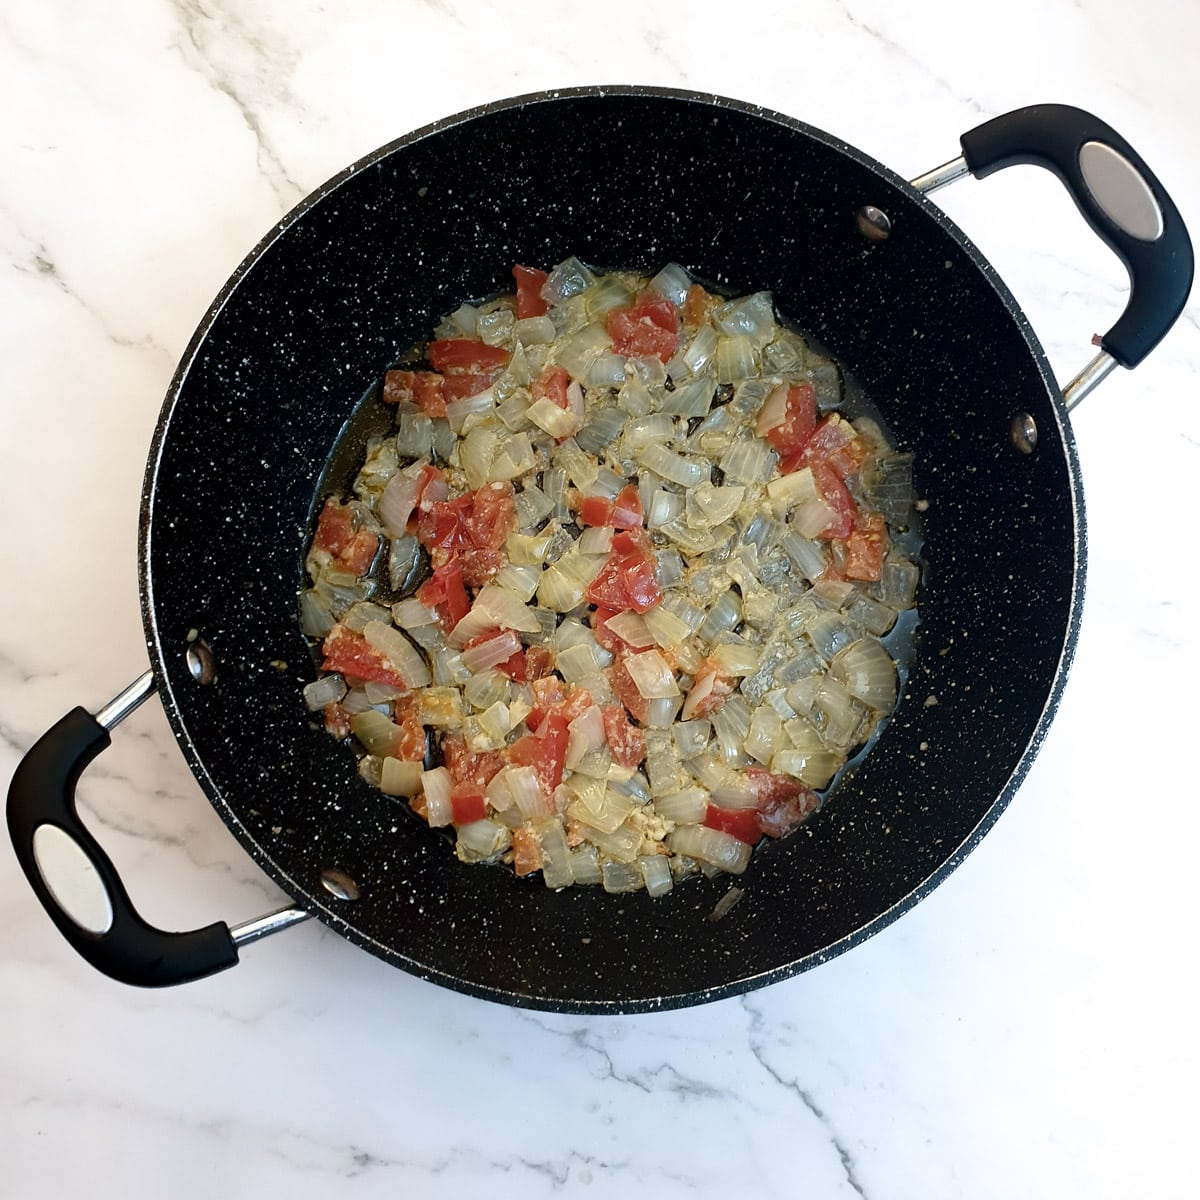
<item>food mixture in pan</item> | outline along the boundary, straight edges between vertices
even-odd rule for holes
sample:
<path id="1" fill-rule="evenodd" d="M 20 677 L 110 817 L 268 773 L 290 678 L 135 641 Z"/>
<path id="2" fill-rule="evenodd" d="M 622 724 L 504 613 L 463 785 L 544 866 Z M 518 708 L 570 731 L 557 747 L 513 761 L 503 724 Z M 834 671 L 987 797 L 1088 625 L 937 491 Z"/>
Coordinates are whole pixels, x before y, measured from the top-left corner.
<path id="1" fill-rule="evenodd" d="M 439 323 L 418 367 L 386 372 L 381 399 L 395 408 L 395 433 L 372 438 L 350 492 L 325 499 L 306 562 L 312 585 L 301 594 L 302 629 L 321 644 L 321 676 L 304 690 L 307 704 L 334 737 L 358 741 L 362 776 L 436 827 L 453 827 L 457 854 L 464 862 L 503 862 L 555 889 L 579 883 L 660 895 L 689 873 L 743 872 L 759 839 L 783 837 L 811 815 L 837 772 L 868 741 L 897 701 L 897 667 L 883 639 L 914 599 L 920 569 L 903 547 L 913 505 L 911 456 L 889 448 L 876 421 L 844 415 L 840 369 L 777 318 L 768 292 L 731 300 L 709 293 L 674 264 L 651 279 L 621 272 L 599 275 L 570 258 L 549 272 L 515 266 L 515 292 L 477 307 L 466 303 Z"/>

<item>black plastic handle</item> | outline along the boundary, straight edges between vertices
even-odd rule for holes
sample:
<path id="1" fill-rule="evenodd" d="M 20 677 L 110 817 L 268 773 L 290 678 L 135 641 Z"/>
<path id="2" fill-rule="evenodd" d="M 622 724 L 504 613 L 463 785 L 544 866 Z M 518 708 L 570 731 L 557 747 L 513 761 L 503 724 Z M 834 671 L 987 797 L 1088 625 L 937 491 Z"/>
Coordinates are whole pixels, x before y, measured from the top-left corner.
<path id="1" fill-rule="evenodd" d="M 7 813 L 9 830 L 19 862 L 42 905 L 72 947 L 95 968 L 119 982 L 148 987 L 166 986 L 195 980 L 237 964 L 238 952 L 227 925 L 219 922 L 194 931 L 178 933 L 162 931 L 146 923 L 132 905 L 114 865 L 77 816 L 74 790 L 84 768 L 111 743 L 107 730 L 82 708 L 75 708 L 43 735 L 20 762 L 9 787 Z M 35 834 L 48 825 L 72 840 L 90 861 L 106 893 L 112 913 L 110 926 L 103 932 L 92 932 L 78 924 L 58 902 L 42 873 L 35 851 Z"/>
<path id="2" fill-rule="evenodd" d="M 1083 110 L 1065 105 L 1047 104 L 1020 109 L 989 121 L 961 136 L 962 153 L 972 174 L 979 178 L 1015 164 L 1035 164 L 1051 170 L 1063 181 L 1086 221 L 1123 261 L 1129 273 L 1131 288 L 1126 310 L 1100 342 L 1101 347 L 1123 366 L 1133 368 L 1156 346 L 1182 312 L 1192 283 L 1194 267 L 1192 244 L 1179 212 L 1160 182 L 1128 143 L 1107 124 Z M 1121 221 L 1122 196 L 1134 195 L 1135 210 L 1150 211 L 1143 198 L 1148 191 L 1161 218 L 1161 231 Z M 1088 158 L 1080 164 L 1086 146 Z"/>

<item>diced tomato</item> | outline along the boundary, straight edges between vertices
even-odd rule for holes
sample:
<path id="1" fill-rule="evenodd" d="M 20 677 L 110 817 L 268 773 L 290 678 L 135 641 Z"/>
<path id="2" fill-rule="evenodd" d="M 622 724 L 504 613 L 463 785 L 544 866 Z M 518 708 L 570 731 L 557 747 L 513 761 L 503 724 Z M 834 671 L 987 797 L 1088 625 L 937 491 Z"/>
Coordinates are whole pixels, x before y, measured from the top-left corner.
<path id="1" fill-rule="evenodd" d="M 679 341 L 679 317 L 677 308 L 671 301 L 645 292 L 634 305 L 609 311 L 604 323 L 616 353 L 624 357 L 655 356 L 666 363 L 676 351 Z"/>
<path id="2" fill-rule="evenodd" d="M 543 860 L 540 838 L 534 830 L 526 826 L 521 826 L 512 831 L 513 865 L 515 873 L 519 876 L 525 876 L 542 868 Z"/>
<path id="3" fill-rule="evenodd" d="M 642 696 L 632 678 L 625 667 L 623 659 L 619 658 L 604 672 L 614 693 L 635 720 L 642 724 L 646 722 L 648 715 L 648 700 Z"/>
<path id="4" fill-rule="evenodd" d="M 816 427 L 804 448 L 801 462 L 808 465 L 818 462 L 826 463 L 842 479 L 858 470 L 869 452 L 867 441 L 860 437 L 851 424 L 835 414 L 831 414 Z"/>
<path id="5" fill-rule="evenodd" d="M 806 382 L 788 388 L 782 421 L 766 431 L 763 436 L 768 443 L 781 454 L 780 471 L 785 474 L 795 469 L 800 462 L 801 456 L 816 426 L 816 395 L 813 385 Z"/>
<path id="6" fill-rule="evenodd" d="M 549 713 L 539 724 L 536 732 L 525 735 L 508 747 L 507 756 L 512 764 L 533 766 L 547 795 L 551 795 L 561 782 L 564 770 L 566 747 L 568 739 L 567 719 L 556 713 Z"/>
<path id="7" fill-rule="evenodd" d="M 409 762 L 420 762 L 425 759 L 427 750 L 427 740 L 426 731 L 418 716 L 418 702 L 414 695 L 410 694 L 397 699 L 394 706 L 394 722 L 401 731 L 401 735 L 393 752 L 393 756 Z"/>
<path id="8" fill-rule="evenodd" d="M 451 559 L 435 569 L 431 577 L 417 591 L 416 598 L 427 607 L 435 609 L 439 615 L 439 621 L 445 631 L 451 629 L 470 611 L 470 601 L 464 586 L 462 564 L 456 559 Z"/>
<path id="9" fill-rule="evenodd" d="M 609 500 L 602 496 L 583 497 L 578 512 L 579 521 L 585 526 L 600 527 L 608 526 L 612 523 L 613 511 L 613 503 Z"/>
<path id="10" fill-rule="evenodd" d="M 524 651 L 518 650 L 508 659 L 501 663 L 497 664 L 496 669 L 507 675 L 511 679 L 518 682 L 525 682 L 527 675 L 527 670 Z"/>
<path id="11" fill-rule="evenodd" d="M 487 802 L 483 791 L 478 788 L 470 786 L 458 786 L 453 789 L 451 795 L 451 821 L 455 826 L 467 824 L 484 819 L 487 815 Z"/>
<path id="12" fill-rule="evenodd" d="M 541 295 L 541 290 L 548 277 L 547 273 L 538 269 L 523 266 L 518 264 L 513 267 L 512 271 L 516 285 L 516 312 L 518 319 L 541 316 L 546 314 L 548 305 Z"/>
<path id="13" fill-rule="evenodd" d="M 629 530 L 642 528 L 643 510 L 638 488 L 630 483 L 620 491 L 613 503 L 612 516 L 612 524 L 618 529 Z"/>
<path id="14" fill-rule="evenodd" d="M 821 498 L 834 514 L 833 519 L 829 527 L 817 536 L 823 539 L 847 539 L 855 527 L 857 509 L 854 501 L 842 480 L 833 468 L 820 460 L 809 464 Z"/>
<path id="15" fill-rule="evenodd" d="M 554 668 L 554 656 L 552 651 L 545 647 L 535 645 L 527 648 L 524 653 L 525 657 L 525 680 L 531 682 L 550 675 Z"/>
<path id="16" fill-rule="evenodd" d="M 530 387 L 533 402 L 546 397 L 565 411 L 568 407 L 567 391 L 569 384 L 569 377 L 565 368 L 558 365 L 547 365 Z"/>
<path id="17" fill-rule="evenodd" d="M 507 561 L 506 555 L 500 550 L 470 548 L 463 551 L 460 556 L 464 581 L 469 587 L 479 588 L 491 580 Z"/>
<path id="18" fill-rule="evenodd" d="M 472 397 L 484 392 L 493 383 L 497 373 L 476 373 L 462 372 L 447 374 L 444 379 L 443 390 L 446 402 Z"/>
<path id="19" fill-rule="evenodd" d="M 470 749 L 461 734 L 448 733 L 442 738 L 441 749 L 445 764 L 456 786 L 473 786 L 483 790 L 504 765 L 502 755 L 496 751 L 477 751 Z"/>
<path id="20" fill-rule="evenodd" d="M 801 824 L 819 805 L 819 800 L 815 793 L 800 784 L 799 790 L 792 794 L 765 801 L 759 812 L 759 825 L 763 833 L 771 837 L 781 837 Z"/>
<path id="21" fill-rule="evenodd" d="M 444 418 L 446 414 L 443 376 L 427 371 L 393 370 L 385 374 L 383 397 L 384 402 L 397 404 L 403 402 L 415 403 L 432 418 Z"/>
<path id="22" fill-rule="evenodd" d="M 508 351 L 473 339 L 438 339 L 429 344 L 427 352 L 429 360 L 436 370 L 445 374 L 473 374 L 484 375 L 497 373 L 507 365 L 509 357 Z"/>
<path id="23" fill-rule="evenodd" d="M 883 563 L 889 544 L 884 518 L 879 513 L 859 514 L 855 529 L 843 540 L 832 541 L 833 566 L 844 579 L 871 582 L 878 581 L 881 576 Z"/>
<path id="24" fill-rule="evenodd" d="M 602 607 L 597 607 L 591 617 L 591 628 L 597 641 L 600 645 L 614 654 L 618 654 L 630 649 L 627 643 L 608 627 L 607 621 L 617 615 L 616 611 Z"/>
<path id="25" fill-rule="evenodd" d="M 349 543 L 354 535 L 354 513 L 352 507 L 330 497 L 326 501 L 319 515 L 314 546 L 327 552 L 336 557 Z"/>
<path id="26" fill-rule="evenodd" d="M 738 809 L 726 809 L 713 804 L 708 804 L 703 825 L 722 831 L 743 842 L 753 845 L 760 839 L 762 833 L 759 822 L 759 814 L 756 808 Z"/>
<path id="27" fill-rule="evenodd" d="M 612 553 L 586 591 L 587 600 L 598 607 L 618 612 L 629 608 L 642 614 L 662 601 L 662 593 L 656 577 L 654 556 L 646 536 L 638 529 L 631 531 L 620 531 L 613 536 Z"/>
<path id="28" fill-rule="evenodd" d="M 496 550 L 504 545 L 509 535 L 516 528 L 516 511 L 513 484 L 507 481 L 486 484 L 471 495 L 471 504 L 463 511 L 462 521 L 465 532 L 475 548 Z"/>
<path id="29" fill-rule="evenodd" d="M 351 731 L 350 715 L 344 707 L 338 702 L 331 702 L 323 708 L 325 730 L 335 738 L 342 739 L 348 737 Z"/>
<path id="30" fill-rule="evenodd" d="M 626 711 L 621 705 L 605 705 L 601 710 L 605 735 L 614 761 L 619 765 L 625 767 L 635 767 L 644 759 L 646 752 L 646 741 L 644 731 L 628 723 Z"/>
<path id="31" fill-rule="evenodd" d="M 375 558 L 379 545 L 379 536 L 368 529 L 359 529 L 337 557 L 337 561 L 355 576 L 362 576 L 370 567 Z"/>
<path id="32" fill-rule="evenodd" d="M 742 779 L 747 788 L 755 796 L 757 808 L 762 809 L 775 802 L 794 798 L 807 790 L 801 782 L 790 776 L 770 771 L 760 767 L 749 766 L 743 770 Z"/>
<path id="33" fill-rule="evenodd" d="M 713 663 L 705 658 L 695 672 L 693 684 L 685 699 L 681 715 L 684 721 L 708 716 L 717 711 L 722 707 L 726 699 L 734 690 L 733 681 L 722 674 Z"/>
<path id="34" fill-rule="evenodd" d="M 385 683 L 402 690 L 408 686 L 402 677 L 380 653 L 368 644 L 363 636 L 337 623 L 323 641 L 324 658 L 321 669 L 328 672 L 337 672 L 354 681 Z"/>
<path id="35" fill-rule="evenodd" d="M 532 685 L 535 704 L 535 712 L 539 711 L 546 712 L 560 709 L 566 704 L 567 698 L 566 686 L 560 678 L 552 675 L 538 681 Z"/>
<path id="36" fill-rule="evenodd" d="M 690 330 L 698 329 L 706 321 L 712 299 L 705 289 L 698 283 L 693 283 L 687 291 L 683 311 L 683 323 Z"/>

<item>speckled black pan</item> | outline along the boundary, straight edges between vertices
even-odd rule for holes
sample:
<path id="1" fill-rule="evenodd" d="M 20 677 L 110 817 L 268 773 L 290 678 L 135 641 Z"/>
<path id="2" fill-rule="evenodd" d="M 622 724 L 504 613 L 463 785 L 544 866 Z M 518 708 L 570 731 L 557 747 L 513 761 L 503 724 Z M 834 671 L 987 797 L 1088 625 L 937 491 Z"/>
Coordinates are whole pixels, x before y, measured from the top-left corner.
<path id="1" fill-rule="evenodd" d="M 717 97 L 639 87 L 536 94 L 458 115 L 392 143 L 331 180 L 278 225 L 239 269 L 202 323 L 171 384 L 150 454 L 142 507 L 141 575 L 147 643 L 159 692 L 184 754 L 214 806 L 253 858 L 301 905 L 358 945 L 416 975 L 493 1001 L 574 1012 L 628 1012 L 698 1003 L 786 978 L 845 950 L 892 921 L 944 878 L 991 826 L 1016 790 L 1050 722 L 1075 645 L 1082 597 L 1085 517 L 1076 454 L 1059 391 L 1032 329 L 988 263 L 943 213 L 901 178 L 841 141 L 784 116 Z M 314 726 L 299 693 L 315 672 L 296 614 L 316 483 L 355 405 L 388 365 L 461 301 L 505 290 L 514 261 L 547 265 L 572 254 L 599 266 L 655 270 L 670 260 L 737 293 L 770 288 L 780 311 L 821 340 L 859 378 L 916 464 L 917 491 L 929 502 L 916 655 L 898 713 L 859 770 L 797 835 L 759 849 L 741 881 L 745 897 L 719 923 L 706 919 L 731 879 L 691 880 L 660 900 L 581 887 L 556 893 L 504 870 L 460 865 L 447 841 L 357 777 L 353 755 Z M 197 631 L 213 650 L 216 682 L 199 684 L 185 664 L 185 647 Z M 870 242 L 855 225 L 862 204 L 878 205 L 891 219 L 891 237 Z M 1033 454 L 1014 450 L 1009 427 L 1016 412 L 1030 414 L 1039 434 Z M 334 900 L 318 880 L 331 867 L 358 883 L 357 901 Z"/>

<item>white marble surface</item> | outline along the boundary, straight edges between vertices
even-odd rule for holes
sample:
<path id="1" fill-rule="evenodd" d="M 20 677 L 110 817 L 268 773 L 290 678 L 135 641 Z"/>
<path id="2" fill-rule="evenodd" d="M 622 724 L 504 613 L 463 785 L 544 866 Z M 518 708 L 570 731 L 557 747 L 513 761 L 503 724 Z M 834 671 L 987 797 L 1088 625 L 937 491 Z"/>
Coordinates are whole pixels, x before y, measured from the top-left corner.
<path id="1" fill-rule="evenodd" d="M 5 850 L 0 855 L 0 1192 L 7 1196 L 375 1196 L 722 1195 L 916 1197 L 1188 1197 L 1200 1193 L 1194 1134 L 1199 1059 L 1193 962 L 1198 793 L 1190 743 L 1200 657 L 1193 512 L 1200 465 L 1200 309 L 1195 305 L 1142 369 L 1112 377 L 1075 417 L 1091 521 L 1089 590 L 1078 657 L 1057 721 L 1021 793 L 980 847 L 933 896 L 871 942 L 804 977 L 700 1010 L 606 1020 L 522 1013 L 439 990 L 387 967 L 313 924 L 245 951 L 240 968 L 194 986 L 153 994 L 122 988 L 91 972 L 58 938 Z M 1200 232 L 1200 10 L 1173 0 L 1014 0 L 1005 6 L 851 0 L 783 4 L 408 1 L 123 0 L 114 6 L 8 0 L 0 10 L 0 545 L 0 781 L 38 734 L 72 704 L 100 705 L 145 667 L 136 580 L 136 519 L 145 452 L 171 370 L 212 296 L 258 236 L 310 189 L 369 149 L 439 116 L 504 95 L 573 83 L 640 82 L 713 90 L 773 106 L 840 135 L 911 176 L 955 155 L 959 132 L 1004 109 L 1051 98 L 1089 107 L 1122 130 L 1157 170 Z M 280 899 L 206 804 L 154 703 L 128 721 L 80 787 L 83 806 L 147 915 L 168 927 L 256 915 Z M 945 206 L 995 261 L 1037 327 L 1060 378 L 1069 378 L 1123 303 L 1124 272 L 1088 233 L 1053 180 L 1030 169 L 943 192 Z"/>

